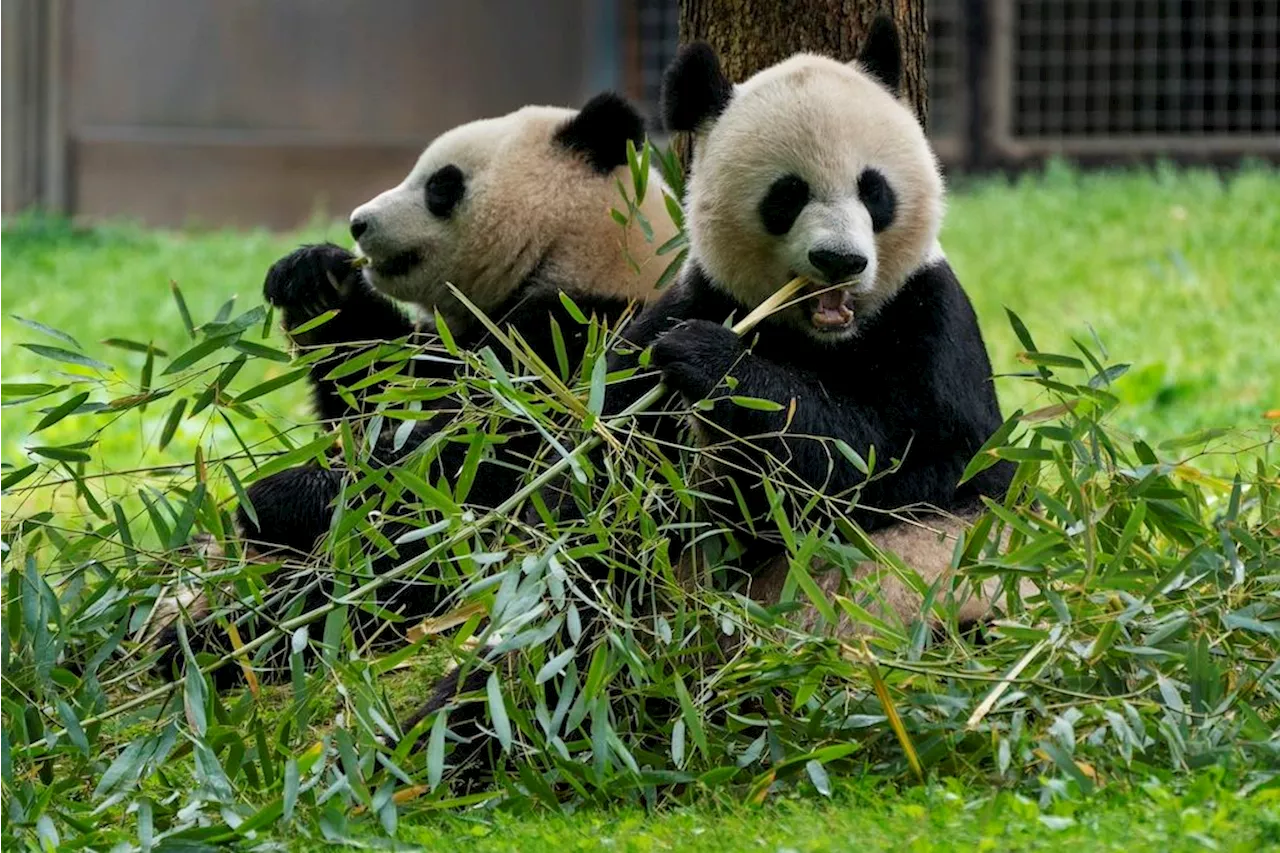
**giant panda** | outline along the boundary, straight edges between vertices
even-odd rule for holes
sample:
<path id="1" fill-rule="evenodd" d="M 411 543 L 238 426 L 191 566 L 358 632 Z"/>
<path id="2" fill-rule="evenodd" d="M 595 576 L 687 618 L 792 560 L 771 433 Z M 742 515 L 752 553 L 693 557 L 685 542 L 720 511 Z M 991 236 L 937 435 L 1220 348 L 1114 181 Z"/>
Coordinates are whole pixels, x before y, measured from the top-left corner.
<path id="1" fill-rule="evenodd" d="M 935 157 L 915 116 L 898 96 L 902 71 L 899 38 L 890 19 L 879 18 L 855 63 L 803 53 L 762 71 L 736 87 L 727 80 L 711 47 L 696 43 L 683 47 L 664 78 L 663 111 L 668 130 L 693 134 L 693 156 L 686 208 L 691 253 L 678 281 L 624 331 L 636 349 L 650 348 L 661 380 L 686 406 L 713 398 L 692 411 L 693 433 L 710 453 L 713 478 L 733 479 L 757 518 L 767 509 L 761 474 L 829 495 L 857 496 L 847 513 L 867 534 L 873 557 L 854 568 L 854 580 L 876 577 L 879 593 L 869 604 L 872 614 L 908 621 L 920 615 L 922 596 L 878 556 L 895 554 L 928 585 L 948 579 L 957 545 L 986 498 L 1003 499 L 1014 467 L 1001 461 L 960 485 L 965 466 L 1002 423 L 990 363 L 973 307 L 941 250 L 938 237 L 944 209 L 944 186 Z M 789 561 L 764 537 L 749 536 L 746 588 L 761 603 L 776 603 L 789 571 Z M 797 275 L 809 280 L 807 295 L 763 321 L 743 340 L 724 325 L 727 318 L 740 318 Z M 989 615 L 999 584 L 993 581 L 958 595 L 956 616 L 963 623 Z M 837 439 L 866 459 L 898 460 L 896 469 L 869 477 L 833 448 Z M 655 379 L 651 373 L 620 385 L 608 405 L 618 410 Z M 828 594 L 847 584 L 843 572 L 827 570 L 815 578 Z M 729 394 L 776 402 L 778 411 L 736 405 Z M 844 617 L 837 633 L 860 630 Z M 813 628 L 814 613 L 801 617 Z"/>
<path id="2" fill-rule="evenodd" d="M 900 45 L 892 22 L 878 20 L 854 64 L 803 53 L 760 72 L 737 87 L 728 82 L 713 51 L 703 43 L 683 47 L 664 79 L 663 110 L 668 130 L 693 134 L 693 156 L 685 203 L 690 253 L 678 280 L 622 331 L 630 346 L 610 364 L 610 375 L 632 376 L 610 384 L 604 411 L 617 414 L 662 381 L 673 399 L 675 416 L 642 419 L 664 448 L 685 446 L 689 434 L 709 460 L 700 490 L 712 497 L 732 479 L 755 521 L 765 514 L 762 474 L 846 498 L 847 513 L 866 533 L 871 552 L 890 552 L 952 600 L 958 622 L 976 621 L 992 614 L 999 582 L 951 591 L 949 577 L 958 541 L 965 536 L 985 497 L 1000 498 L 1011 484 L 1012 466 L 999 462 L 960 486 L 963 468 L 1002 423 L 989 360 L 974 310 L 938 244 L 945 192 L 936 159 L 915 116 L 896 96 L 901 73 Z M 463 781 L 484 780 L 492 753 L 483 730 L 485 666 L 448 673 L 402 726 L 407 733 L 440 709 L 449 709 L 449 730 L 460 742 L 450 757 Z M 757 524 L 734 532 L 746 543 L 734 572 L 716 574 L 761 604 L 779 604 L 791 565 L 777 538 Z M 883 620 L 918 618 L 923 597 L 875 553 L 854 566 L 852 579 L 879 589 L 864 609 Z M 798 275 L 813 283 L 803 300 L 770 316 L 743 340 L 728 328 Z M 900 459 L 895 470 L 869 479 L 831 445 L 837 438 L 865 458 Z M 814 607 L 788 610 L 801 626 L 846 637 L 867 629 L 844 616 L 838 625 L 822 625 Z M 849 592 L 847 574 L 815 563 L 814 576 L 824 592 Z M 690 583 L 703 535 L 685 548 L 678 577 Z M 776 402 L 778 411 L 734 404 L 730 395 Z M 641 367 L 646 349 L 655 372 Z"/>
<path id="3" fill-rule="evenodd" d="M 425 149 L 404 181 L 353 210 L 349 221 L 355 252 L 330 243 L 304 246 L 275 263 L 265 277 L 264 298 L 277 309 L 294 348 L 333 347 L 333 354 L 310 366 L 316 412 L 325 423 L 372 413 L 367 398 L 383 386 L 379 383 L 345 395 L 339 390 L 383 366 L 336 381 L 326 378 L 334 366 L 372 342 L 409 338 L 428 344 L 442 321 L 459 347 L 475 351 L 490 343 L 490 332 L 446 285 L 451 284 L 495 323 L 517 333 L 545 363 L 575 369 L 587 343 L 587 330 L 561 299 L 565 294 L 581 313 L 614 325 L 651 298 L 666 263 L 655 251 L 676 233 L 663 201 L 664 186 L 655 166 L 639 209 L 652 232 L 646 236 L 633 216 L 624 229 L 609 212 L 627 206 L 617 187 L 632 185 L 626 147 L 644 145 L 644 120 L 632 106 L 616 94 L 603 93 L 578 110 L 529 105 L 508 115 L 466 123 L 441 135 Z M 351 477 L 338 466 L 312 464 L 286 470 L 252 483 L 246 491 L 253 509 L 238 508 L 237 523 L 251 559 L 303 558 L 303 567 L 289 577 L 282 571 L 272 578 L 270 622 L 289 601 L 295 613 L 324 603 L 331 587 L 317 581 L 309 557 L 329 529 L 335 500 Z M 492 507 L 514 492 L 539 442 L 536 433 L 512 433 L 483 461 L 466 500 L 469 506 Z M 185 590 L 160 605 L 152 622 L 165 650 L 159 668 L 167 674 L 180 654 L 174 639 L 176 609 L 195 617 L 208 613 L 207 599 L 193 590 Z M 443 592 L 439 586 L 413 579 L 381 588 L 378 604 L 408 621 L 428 613 Z M 381 465 L 400 463 L 448 421 L 445 413 L 417 423 L 406 440 L 390 428 L 372 438 L 372 462 Z M 451 380 L 460 363 L 438 357 L 410 360 L 409 373 L 421 380 Z M 427 479 L 451 478 L 464 461 L 469 445 L 449 442 L 440 450 Z M 195 637 L 198 649 L 218 649 L 222 630 L 210 624 Z M 411 557 L 417 544 L 374 559 L 374 572 Z M 309 331 L 289 332 L 334 309 L 338 313 Z M 408 528 L 393 521 L 382 529 L 391 541 Z M 399 303 L 421 308 L 426 322 L 414 322 Z M 216 671 L 220 684 L 237 677 L 233 666 Z M 288 580 L 312 587 L 300 599 Z M 494 352 L 511 369 L 510 353 L 495 345 Z M 372 634 L 387 626 L 373 618 Z"/>

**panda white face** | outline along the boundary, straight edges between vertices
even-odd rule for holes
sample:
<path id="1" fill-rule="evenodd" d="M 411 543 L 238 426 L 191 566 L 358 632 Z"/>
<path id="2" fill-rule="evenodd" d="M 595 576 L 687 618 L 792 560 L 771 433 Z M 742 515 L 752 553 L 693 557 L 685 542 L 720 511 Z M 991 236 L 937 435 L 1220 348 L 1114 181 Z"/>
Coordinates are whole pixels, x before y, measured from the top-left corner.
<path id="1" fill-rule="evenodd" d="M 752 308 L 798 274 L 813 282 L 810 297 L 776 316 L 818 340 L 835 343 L 851 336 L 918 268 L 941 253 L 936 241 L 943 211 L 943 185 L 934 156 L 913 113 L 878 79 L 857 66 L 814 55 L 799 55 L 763 71 L 737 87 L 705 80 L 719 73 L 718 61 L 709 52 L 674 70 L 667 82 L 667 114 L 696 132 L 687 216 L 692 256 L 716 284 Z M 701 79 L 703 115 L 681 113 L 680 86 L 698 87 Z"/>
<path id="2" fill-rule="evenodd" d="M 614 172 L 625 173 L 626 139 L 643 135 L 640 117 L 620 99 L 606 94 L 594 99 L 581 111 L 547 107 L 527 107 L 505 116 L 468 123 L 439 136 L 424 152 L 403 182 L 355 209 L 349 219 L 358 254 L 368 260 L 363 269 L 369 283 L 393 298 L 415 303 L 444 318 L 454 330 L 472 322 L 471 312 L 454 298 L 445 283 L 451 283 L 481 310 L 491 314 L 533 276 L 603 294 L 643 300 L 649 297 L 664 265 L 653 251 L 675 232 L 662 208 L 660 180 L 654 174 L 644 208 L 657 233 L 651 245 L 638 233 L 627 236 L 609 214 L 610 207 L 621 207 Z M 627 253 L 641 265 L 639 275 L 627 263 Z"/>
<path id="3" fill-rule="evenodd" d="M 492 162 L 505 136 L 511 132 L 512 116 L 470 123 L 445 133 L 423 152 L 404 182 L 356 208 L 350 216 L 351 233 L 357 244 L 357 253 L 368 260 L 363 273 L 371 284 L 394 298 L 414 302 L 430 309 L 448 294 L 443 282 L 454 279 L 458 287 L 467 287 L 473 276 L 458 276 L 466 261 L 458 256 L 469 247 L 473 252 L 479 246 L 468 246 L 466 213 L 474 208 L 478 180 L 483 186 L 488 163 Z"/>

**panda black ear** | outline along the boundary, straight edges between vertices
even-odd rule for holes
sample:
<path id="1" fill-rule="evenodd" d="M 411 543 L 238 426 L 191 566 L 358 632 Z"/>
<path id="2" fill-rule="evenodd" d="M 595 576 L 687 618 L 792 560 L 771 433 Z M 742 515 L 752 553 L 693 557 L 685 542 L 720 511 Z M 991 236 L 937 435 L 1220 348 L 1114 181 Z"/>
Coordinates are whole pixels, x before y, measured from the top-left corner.
<path id="1" fill-rule="evenodd" d="M 885 15 L 879 15 L 873 22 L 857 61 L 863 70 L 878 80 L 895 95 L 899 93 L 902 73 L 902 61 L 900 40 L 896 27 L 891 18 Z"/>
<path id="2" fill-rule="evenodd" d="M 692 132 L 705 122 L 714 119 L 722 113 L 732 98 L 733 86 L 724 73 L 714 50 L 706 42 L 694 42 L 682 47 L 664 75 L 661 96 L 661 105 L 665 126 L 670 132 Z"/>
<path id="3" fill-rule="evenodd" d="M 611 92 L 605 92 L 594 97 L 573 117 L 557 130 L 553 140 L 570 151 L 583 155 L 590 166 L 601 174 L 606 174 L 627 163 L 626 143 L 629 138 L 639 149 L 644 139 L 644 121 L 638 112 L 623 97 Z"/>

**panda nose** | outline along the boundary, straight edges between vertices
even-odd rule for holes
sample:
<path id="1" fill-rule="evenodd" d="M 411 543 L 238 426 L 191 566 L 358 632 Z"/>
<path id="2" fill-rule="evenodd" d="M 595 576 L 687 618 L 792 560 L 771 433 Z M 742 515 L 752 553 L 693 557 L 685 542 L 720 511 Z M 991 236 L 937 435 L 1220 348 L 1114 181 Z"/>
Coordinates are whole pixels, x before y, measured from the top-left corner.
<path id="1" fill-rule="evenodd" d="M 810 262 L 826 279 L 828 284 L 834 284 L 846 281 L 860 273 L 866 268 L 868 262 L 866 256 L 852 252 L 844 252 L 826 249 L 817 249 L 809 251 L 808 258 Z"/>
<path id="2" fill-rule="evenodd" d="M 350 232 L 353 238 L 358 241 L 362 235 L 366 233 L 369 227 L 370 223 L 369 219 L 361 216 L 353 216 L 350 221 Z"/>

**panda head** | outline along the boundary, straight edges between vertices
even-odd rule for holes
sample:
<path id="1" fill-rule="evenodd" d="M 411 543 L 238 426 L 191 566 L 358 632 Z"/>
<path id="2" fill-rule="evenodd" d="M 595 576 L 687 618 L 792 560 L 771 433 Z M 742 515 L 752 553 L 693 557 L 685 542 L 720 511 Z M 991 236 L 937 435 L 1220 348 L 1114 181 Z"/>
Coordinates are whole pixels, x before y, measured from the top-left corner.
<path id="1" fill-rule="evenodd" d="M 664 77 L 663 114 L 669 130 L 693 133 L 694 155 L 685 214 L 693 259 L 715 284 L 752 308 L 797 274 L 808 278 L 819 292 L 777 316 L 821 341 L 835 342 L 848 338 L 921 266 L 941 253 L 936 241 L 943 210 L 943 186 L 936 160 L 914 113 L 897 97 L 902 68 L 899 42 L 895 26 L 883 17 L 874 24 L 860 58 L 849 65 L 816 55 L 798 54 L 734 86 L 727 80 L 711 47 L 697 42 L 683 48 Z"/>
<path id="2" fill-rule="evenodd" d="M 626 101 L 608 92 L 594 98 L 581 110 L 530 106 L 501 117 L 475 121 L 447 131 L 428 146 L 403 182 L 355 209 L 349 222 L 368 282 L 391 297 L 418 304 L 457 328 L 469 324 L 473 315 L 453 297 L 445 283 L 451 283 L 481 310 L 493 315 L 527 282 L 643 301 L 651 295 L 664 263 L 653 251 L 675 232 L 662 206 L 662 183 L 652 174 L 643 209 L 656 231 L 651 245 L 632 227 L 626 234 L 610 215 L 610 208 L 625 208 L 616 180 L 632 185 L 626 166 L 627 141 L 643 145 L 643 120 Z M 640 264 L 638 274 L 628 261 Z"/>

